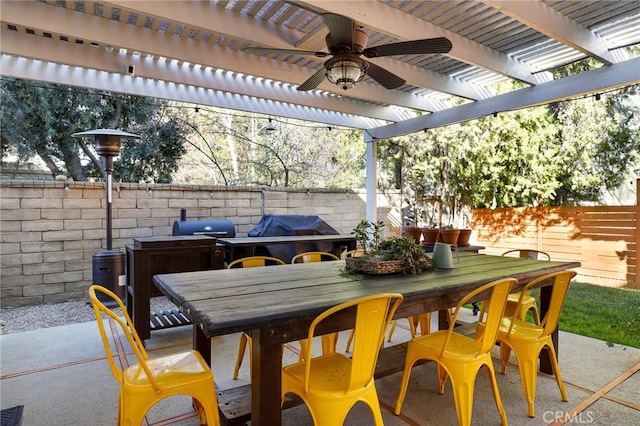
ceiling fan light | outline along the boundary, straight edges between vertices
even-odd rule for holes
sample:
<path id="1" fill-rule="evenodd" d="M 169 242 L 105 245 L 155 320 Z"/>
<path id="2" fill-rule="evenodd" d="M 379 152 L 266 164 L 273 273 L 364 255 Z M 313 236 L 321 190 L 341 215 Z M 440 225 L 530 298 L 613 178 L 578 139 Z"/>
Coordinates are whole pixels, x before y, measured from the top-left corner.
<path id="1" fill-rule="evenodd" d="M 347 60 L 339 60 L 332 63 L 326 74 L 328 80 L 344 90 L 348 90 L 354 87 L 355 83 L 363 79 L 366 73 L 366 62 L 359 63 L 355 61 Z"/>

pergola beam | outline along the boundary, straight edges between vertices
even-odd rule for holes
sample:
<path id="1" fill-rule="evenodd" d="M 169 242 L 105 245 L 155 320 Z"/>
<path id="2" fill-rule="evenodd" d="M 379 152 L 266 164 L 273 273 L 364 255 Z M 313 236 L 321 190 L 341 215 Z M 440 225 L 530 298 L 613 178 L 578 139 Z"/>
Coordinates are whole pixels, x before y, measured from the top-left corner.
<path id="1" fill-rule="evenodd" d="M 386 139 L 434 128 L 475 119 L 495 113 L 514 110 L 557 102 L 595 93 L 607 91 L 631 85 L 640 84 L 640 56 L 620 63 L 556 80 L 533 87 L 526 88 L 461 106 L 404 121 L 400 123 L 382 126 L 367 132 L 375 139 Z"/>
<path id="2" fill-rule="evenodd" d="M 542 2 L 527 2 L 508 0 L 483 0 L 484 3 L 517 20 L 543 34 L 575 49 L 608 65 L 618 62 L 609 50 L 605 41 L 592 32 L 557 12 Z"/>

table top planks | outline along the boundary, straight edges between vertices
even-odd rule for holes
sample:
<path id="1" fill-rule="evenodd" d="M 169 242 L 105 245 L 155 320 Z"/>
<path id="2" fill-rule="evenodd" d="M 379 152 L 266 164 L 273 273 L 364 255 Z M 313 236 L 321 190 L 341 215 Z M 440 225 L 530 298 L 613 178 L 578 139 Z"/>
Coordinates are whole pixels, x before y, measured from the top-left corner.
<path id="1" fill-rule="evenodd" d="M 426 272 L 416 275 L 347 275 L 343 273 L 344 261 L 269 266 L 264 268 L 254 268 L 206 271 L 156 275 L 154 281 L 164 294 L 188 317 L 201 328 L 207 337 L 241 331 L 269 323 L 275 326 L 298 320 L 307 321 L 330 307 L 351 299 L 371 294 L 386 292 L 400 292 L 406 297 L 396 316 L 401 317 L 420 312 L 440 310 L 454 305 L 471 289 L 482 283 L 508 277 L 518 278 L 520 288 L 536 276 L 581 266 L 578 262 L 546 262 L 515 258 L 468 253 L 460 253 L 460 261 L 453 269 Z"/>

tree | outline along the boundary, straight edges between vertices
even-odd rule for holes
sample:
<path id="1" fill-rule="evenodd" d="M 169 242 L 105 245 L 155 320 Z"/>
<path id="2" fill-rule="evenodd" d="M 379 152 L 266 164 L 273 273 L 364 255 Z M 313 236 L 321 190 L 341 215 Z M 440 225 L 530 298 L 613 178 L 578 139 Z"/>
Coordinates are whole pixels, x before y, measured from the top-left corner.
<path id="1" fill-rule="evenodd" d="M 179 178 L 182 182 L 292 187 L 363 187 L 365 178 L 364 144 L 357 130 L 333 129 L 319 125 L 312 125 L 296 120 L 279 119 L 273 123 L 275 130 L 267 130 L 267 118 L 252 114 L 233 114 L 229 112 L 200 107 L 198 114 L 189 114 L 189 125 L 192 131 L 188 139 L 189 152 L 184 158 Z"/>
<path id="2" fill-rule="evenodd" d="M 410 185 L 409 197 L 417 188 L 427 194 L 441 198 L 446 208 L 446 222 L 452 222 L 473 207 L 506 207 L 544 205 L 572 205 L 600 200 L 604 191 L 619 187 L 626 176 L 640 164 L 640 142 L 638 85 L 601 95 L 599 101 L 592 97 L 570 100 L 557 104 L 501 113 L 495 116 L 429 130 L 389 141 L 381 149 L 390 161 L 381 168 L 381 182 Z M 514 87 L 502 87 L 503 91 Z"/>
<path id="3" fill-rule="evenodd" d="M 1 129 L 2 159 L 14 153 L 22 162 L 39 155 L 53 175 L 64 174 L 76 180 L 102 179 L 100 160 L 85 138 L 72 138 L 73 133 L 99 128 L 113 128 L 141 135 L 141 139 L 133 141 L 124 140 L 120 157 L 114 161 L 114 180 L 157 182 L 171 182 L 171 176 L 177 167 L 177 161 L 184 152 L 182 142 L 185 128 L 168 113 L 165 101 L 59 85 L 3 78 L 0 83 L 2 106 L 0 111 L 3 124 Z"/>

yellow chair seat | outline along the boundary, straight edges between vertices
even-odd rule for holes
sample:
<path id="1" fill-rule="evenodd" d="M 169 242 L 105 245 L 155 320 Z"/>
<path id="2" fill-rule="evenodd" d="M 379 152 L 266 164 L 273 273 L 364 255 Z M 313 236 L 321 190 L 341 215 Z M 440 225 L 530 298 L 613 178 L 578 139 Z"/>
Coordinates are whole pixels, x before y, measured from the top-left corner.
<path id="1" fill-rule="evenodd" d="M 322 395 L 326 398 L 333 398 L 342 396 L 350 376 L 352 361 L 342 354 L 334 353 L 329 354 L 320 356 L 313 359 L 313 368 L 310 373 L 309 378 L 309 391 L 318 395 Z M 305 366 L 302 362 L 285 368 L 289 379 L 297 382 L 300 390 L 304 384 Z"/>
<path id="2" fill-rule="evenodd" d="M 446 349 L 443 353 L 443 358 L 453 358 L 458 359 L 464 362 L 468 362 L 475 357 L 480 349 L 481 344 L 477 340 L 458 334 L 452 334 L 449 341 Z M 448 330 L 442 330 L 430 334 L 428 339 L 422 339 L 420 338 L 415 340 L 415 345 L 419 347 L 425 353 L 431 352 L 436 355 L 440 354 L 442 347 L 447 338 Z"/>
<path id="3" fill-rule="evenodd" d="M 542 336 L 543 332 L 542 328 L 534 324 L 529 323 L 519 319 L 515 319 L 507 317 L 504 317 L 501 322 L 498 339 L 500 338 L 500 332 L 505 334 L 509 332 L 509 328 L 512 327 L 512 332 L 517 340 L 537 340 Z"/>
<path id="4" fill-rule="evenodd" d="M 147 365 L 157 385 L 162 387 L 177 384 L 175 383 L 183 384 L 190 379 L 199 382 L 202 374 L 211 375 L 207 364 L 198 352 L 189 351 L 162 356 L 147 361 Z M 124 371 L 123 378 L 126 384 L 135 387 L 140 387 L 151 386 L 149 378 L 139 364 L 135 364 Z"/>

